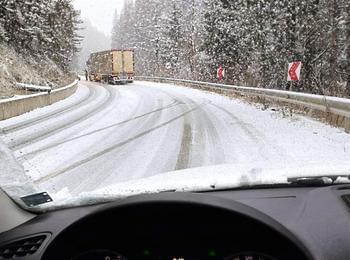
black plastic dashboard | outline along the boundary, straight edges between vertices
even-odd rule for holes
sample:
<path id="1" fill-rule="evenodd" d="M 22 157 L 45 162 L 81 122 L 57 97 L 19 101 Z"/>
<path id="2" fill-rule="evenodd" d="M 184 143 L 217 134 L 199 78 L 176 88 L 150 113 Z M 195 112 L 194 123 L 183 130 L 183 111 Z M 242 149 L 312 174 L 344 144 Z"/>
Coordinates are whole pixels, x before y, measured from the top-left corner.
<path id="1" fill-rule="evenodd" d="M 289 259 L 350 259 L 350 214 L 348 205 L 343 197 L 350 193 L 350 185 L 338 185 L 338 186 L 299 188 L 272 188 L 207 192 L 203 193 L 165 193 L 150 195 L 143 195 L 127 198 L 108 204 L 67 209 L 43 214 L 16 228 L 0 235 L 0 259 L 35 259 L 48 260 L 63 259 L 85 260 L 89 259 L 104 260 L 129 259 L 236 259 L 252 260 Z"/>

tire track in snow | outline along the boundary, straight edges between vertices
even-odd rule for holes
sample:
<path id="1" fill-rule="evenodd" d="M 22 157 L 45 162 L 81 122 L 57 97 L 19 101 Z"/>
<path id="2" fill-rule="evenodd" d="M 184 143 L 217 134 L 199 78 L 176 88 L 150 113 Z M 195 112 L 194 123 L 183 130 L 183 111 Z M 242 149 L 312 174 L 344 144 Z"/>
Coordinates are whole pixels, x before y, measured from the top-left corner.
<path id="1" fill-rule="evenodd" d="M 174 170 L 179 170 L 188 168 L 190 163 L 190 159 L 192 147 L 192 141 L 193 137 L 192 130 L 193 132 L 192 125 L 192 119 L 189 114 L 184 117 L 184 124 L 182 134 L 181 144 L 180 149 L 177 160 L 176 165 Z M 191 105 L 195 104 L 197 106 L 198 104 L 194 102 L 195 101 L 184 96 L 174 95 L 171 94 L 165 91 L 161 91 L 168 95 L 178 98 L 176 99 L 181 101 L 181 103 L 185 105 L 187 109 L 192 109 Z"/>
<path id="2" fill-rule="evenodd" d="M 88 162 L 77 167 L 75 172 L 65 172 L 56 177 L 59 180 L 52 180 L 56 183 L 55 187 L 59 187 L 63 188 L 64 186 L 69 187 L 71 193 L 78 194 L 83 191 L 94 189 L 103 183 L 107 185 L 111 183 L 110 179 L 114 179 L 118 173 L 117 169 L 127 162 L 128 164 L 128 158 L 123 158 L 126 154 L 128 155 L 143 146 L 142 142 L 131 142 L 123 146 L 112 151 L 108 154 L 95 158 L 95 162 L 91 164 Z M 152 114 L 145 120 L 143 120 L 139 123 L 135 122 L 127 125 L 126 130 L 120 134 L 116 135 L 106 135 L 104 139 L 105 145 L 99 143 L 100 149 L 104 149 L 106 144 L 115 143 L 128 138 L 132 135 L 135 135 L 141 131 L 155 125 L 160 118 L 163 111 L 162 110 Z M 94 154 L 89 153 L 82 157 L 61 163 L 59 167 L 66 165 L 71 165 L 80 161 Z M 163 103 L 163 100 L 157 100 L 157 107 L 161 107 Z M 99 171 L 100 165 L 95 169 L 96 165 L 98 165 L 103 164 L 103 172 Z M 91 146 L 91 151 L 96 150 L 96 147 Z M 51 171 L 56 172 L 61 171 L 61 167 L 56 170 Z M 117 166 L 115 166 L 115 162 L 117 162 Z M 83 170 L 87 168 L 89 170 Z M 149 104 L 148 100 L 147 104 Z"/>
<path id="3" fill-rule="evenodd" d="M 81 139 L 87 141 L 86 145 L 80 146 L 80 140 L 71 144 L 64 145 L 46 153 L 39 154 L 32 159 L 23 161 L 24 166 L 28 165 L 28 175 L 33 176 L 34 180 L 43 176 L 43 177 L 53 172 L 59 171 L 64 167 L 79 161 L 91 155 L 95 152 L 105 148 L 115 143 L 128 138 L 157 124 L 161 119 L 162 110 L 148 116 L 147 119 L 141 118 L 136 121 L 132 121 L 128 124 L 91 138 Z M 54 183 L 55 188 L 62 187 L 62 182 L 73 190 L 77 190 L 84 185 L 88 190 L 89 186 L 93 187 L 100 182 L 104 181 L 108 178 L 112 178 L 118 173 L 117 168 L 124 164 L 128 159 L 128 155 L 131 155 L 143 145 L 142 141 L 136 142 L 126 145 L 107 155 L 97 159 L 94 163 L 83 165 L 77 169 L 73 173 L 69 172 L 54 179 L 49 183 Z M 164 107 L 163 102 L 169 99 L 159 98 L 156 99 L 156 93 L 151 92 L 147 89 L 136 89 L 133 87 L 129 89 L 136 93 L 140 98 L 139 102 L 133 104 L 137 104 L 136 109 L 132 109 L 133 115 L 137 115 L 147 111 L 154 110 L 158 108 Z M 47 156 L 52 159 L 56 155 L 58 150 L 64 154 L 69 147 L 77 148 L 74 154 L 71 155 L 68 160 L 60 160 L 49 168 L 44 167 L 43 171 L 34 169 L 29 173 L 32 168 L 31 165 L 35 160 L 38 163 Z M 176 105 L 174 99 L 170 99 L 167 103 Z M 103 114 L 107 118 L 110 116 Z M 95 140 L 95 142 L 88 142 Z M 36 175 L 40 176 L 34 177 Z"/>
<path id="4" fill-rule="evenodd" d="M 94 129 L 94 125 L 99 125 L 101 121 L 105 121 L 107 117 L 108 118 L 114 117 L 115 111 L 117 109 L 123 104 L 123 92 L 119 90 L 119 95 L 117 100 L 116 100 L 104 110 L 103 117 L 99 114 L 94 115 L 80 124 L 75 125 L 66 130 L 50 136 L 50 140 L 45 139 L 34 143 L 17 150 L 16 150 L 14 154 L 17 160 L 21 162 L 27 161 L 33 158 L 37 155 L 44 152 L 49 151 L 52 145 L 57 144 L 64 144 L 66 140 L 75 139 L 73 138 L 77 136 L 84 135 L 81 133 L 88 133 L 85 131 L 91 127 Z M 137 104 L 130 115 L 131 117 L 136 115 L 139 109 L 141 108 L 142 102 L 137 102 Z M 121 98 L 121 102 L 114 102 L 119 100 Z M 91 124 L 92 121 L 95 124 Z M 60 146 L 54 146 L 57 148 Z M 26 155 L 28 155 L 26 159 Z"/>
<path id="5" fill-rule="evenodd" d="M 169 171 L 183 169 L 200 166 L 204 165 L 204 155 L 207 148 L 206 139 L 204 135 L 205 131 L 203 130 L 206 128 L 203 124 L 199 119 L 200 116 L 193 116 L 193 113 L 192 113 L 185 116 L 184 121 L 184 127 L 182 133 L 182 137 L 180 149 L 177 159 L 176 164 L 174 169 L 169 169 Z M 193 106 L 198 106 L 198 101 L 182 94 L 171 91 L 170 92 L 157 88 L 155 89 L 160 92 L 161 92 L 174 99 L 179 101 L 182 104 L 188 109 L 192 109 Z M 201 113 L 198 109 L 195 113 Z"/>
<path id="6" fill-rule="evenodd" d="M 177 156 L 177 160 L 174 169 L 168 169 L 168 171 L 179 170 L 189 168 L 191 163 L 191 157 L 193 149 L 193 125 L 195 119 L 191 117 L 191 114 L 189 114 L 184 117 L 184 124 L 182 133 L 182 137 L 180 146 L 180 150 Z M 155 89 L 160 92 L 161 92 L 170 97 L 176 100 L 182 104 L 187 109 L 192 109 L 193 106 L 198 106 L 197 102 L 190 98 L 181 94 L 171 92 L 171 93 L 167 92 L 166 90 L 162 90 L 158 88 Z M 201 140 L 203 141 L 203 137 Z"/>
<path id="7" fill-rule="evenodd" d="M 176 167 L 174 170 L 177 170 L 214 164 L 219 164 L 225 162 L 224 154 L 220 140 L 219 134 L 212 121 L 212 113 L 206 109 L 208 106 L 202 106 L 195 111 L 193 115 L 189 115 L 185 117 L 185 120 L 183 133 L 183 137 Z M 205 100 L 199 101 L 190 97 L 171 93 L 171 95 L 174 95 L 186 105 L 190 108 L 192 104 L 197 106 L 200 101 L 210 105 L 211 101 Z"/>
<path id="8" fill-rule="evenodd" d="M 129 179 L 135 178 L 135 176 L 142 177 L 147 173 L 147 163 L 152 157 L 154 150 L 157 146 L 157 143 L 152 143 L 152 149 L 145 155 L 140 155 L 145 157 L 140 160 L 143 164 L 140 176 L 140 172 L 131 170 L 130 163 L 137 165 L 138 155 L 137 157 L 138 151 L 146 150 L 149 144 L 149 138 L 140 138 L 132 141 L 102 156 L 96 158 L 92 161 L 80 166 L 75 170 L 64 173 L 65 175 L 58 176 L 57 184 L 61 186 L 61 182 L 67 182 L 67 185 L 73 194 L 78 194 L 83 191 L 97 189 L 102 186 L 107 185 L 114 182 L 118 179 L 127 177 Z M 135 135 L 160 123 L 165 110 L 160 110 L 147 118 L 147 120 L 143 120 L 139 123 L 128 125 L 127 132 L 120 136 L 114 136 L 110 143 L 114 144 Z M 157 99 L 157 107 L 162 107 L 164 100 L 160 99 Z M 103 162 L 103 172 L 98 169 L 95 170 L 96 165 L 100 165 Z M 84 172 L 88 172 L 88 178 L 83 177 L 83 181 L 79 177 Z M 71 183 L 77 181 L 79 182 L 75 185 Z M 101 146 L 103 150 L 106 146 Z M 121 174 L 126 172 L 127 172 L 127 175 Z M 147 134 L 151 135 L 152 133 Z"/>
<path id="9" fill-rule="evenodd" d="M 282 148 L 279 147 L 274 144 L 268 143 L 267 145 L 264 141 L 264 135 L 259 131 L 252 125 L 244 122 L 232 113 L 226 109 L 222 107 L 212 103 L 211 105 L 215 107 L 225 113 L 236 122 L 236 125 L 239 126 L 250 139 L 259 146 L 260 155 L 265 159 L 268 160 L 269 158 L 269 152 L 267 151 L 267 147 L 270 147 L 275 150 L 275 155 L 281 156 L 285 156 Z"/>
<path id="10" fill-rule="evenodd" d="M 222 145 L 220 136 L 213 122 L 213 118 L 216 118 L 214 114 L 208 108 L 208 110 L 204 107 L 199 110 L 199 111 L 203 121 L 203 126 L 202 124 L 203 129 L 205 129 L 207 144 L 205 151 L 206 153 L 206 158 L 207 160 L 202 166 L 206 165 L 210 165 L 219 164 L 225 163 L 225 154 L 222 148 Z M 208 102 L 209 106 L 213 102 Z"/>
<path id="11" fill-rule="evenodd" d="M 251 128 L 248 128 L 246 123 L 241 120 L 232 113 L 226 109 L 220 106 L 213 103 L 211 105 L 215 107 L 228 115 L 232 119 L 236 122 L 239 127 L 246 133 L 248 137 L 252 139 L 254 142 L 258 142 L 260 141 L 259 139 L 253 131 L 254 127 L 252 126 L 249 127 Z"/>
<path id="12" fill-rule="evenodd" d="M 205 104 L 201 104 L 197 106 L 163 123 L 157 125 L 132 137 L 113 145 L 94 154 L 82 160 L 72 164 L 57 172 L 52 173 L 35 181 L 35 183 L 41 183 L 50 179 L 58 176 L 66 172 L 74 169 L 93 160 L 113 151 L 116 149 L 121 147 L 131 142 L 147 135 L 150 133 L 170 124 L 175 121 L 191 113 L 199 108 Z"/>
<path id="13" fill-rule="evenodd" d="M 145 173 L 149 173 L 146 166 L 153 163 L 151 161 L 156 152 L 157 143 L 150 142 L 150 138 L 140 138 L 139 140 L 133 141 L 102 156 L 98 157 L 93 162 L 88 162 L 70 171 L 63 173 L 55 178 L 49 180 L 40 184 L 45 188 L 46 185 L 53 186 L 59 190 L 67 186 L 72 194 L 78 194 L 81 192 L 98 188 L 102 185 L 107 185 L 125 177 L 129 178 L 142 177 Z M 90 147 L 96 151 L 98 147 L 104 148 L 112 144 L 128 138 L 154 126 L 165 120 L 162 115 L 165 111 L 172 114 L 170 110 L 161 110 L 150 115 L 146 120 L 142 120 L 128 124 L 125 133 L 116 135 L 112 134 L 105 137 L 110 137 L 104 144 L 100 144 L 96 147 Z M 156 109 L 163 107 L 164 98 L 155 98 L 159 93 L 150 92 L 149 89 L 137 89 L 136 92 L 145 99 L 147 105 L 151 104 L 151 101 L 157 101 Z M 140 156 L 145 156 L 145 158 L 141 159 L 144 165 L 140 166 L 141 172 L 137 170 L 131 170 L 130 163 L 134 166 L 138 164 L 138 155 L 138 151 L 142 151 Z M 61 170 L 62 165 L 69 165 L 84 159 L 82 155 L 81 158 L 76 158 L 75 161 L 67 161 L 59 164 L 60 168 L 51 170 L 52 173 Z M 142 154 L 145 149 L 150 152 L 145 155 Z M 176 104 L 174 111 L 177 111 L 178 106 Z M 149 145 L 151 145 L 151 150 L 148 150 Z M 87 157 L 92 153 L 84 155 Z M 162 134 L 158 135 L 160 139 Z M 46 174 L 51 173 L 48 170 Z M 126 171 L 129 174 L 125 175 Z M 148 133 L 150 135 L 155 133 Z M 176 101 L 171 98 L 170 100 Z M 101 169 L 101 163 L 103 165 Z"/>
<path id="14" fill-rule="evenodd" d="M 191 124 L 188 123 L 186 119 L 185 120 L 183 134 L 180 151 L 178 157 L 176 165 L 175 170 L 179 170 L 188 168 L 190 158 L 190 154 L 192 141 L 192 129 Z"/>
<path id="15" fill-rule="evenodd" d="M 62 131 L 68 128 L 78 124 L 92 116 L 104 110 L 116 97 L 116 90 L 108 86 L 103 88 L 108 91 L 108 98 L 99 103 L 95 106 L 89 106 L 89 109 L 87 113 L 83 113 L 76 117 L 72 117 L 66 121 L 61 121 L 57 124 L 53 126 L 49 129 L 46 129 L 42 131 L 38 131 L 24 138 L 16 140 L 7 144 L 10 149 L 14 150 L 18 150 L 28 145 L 42 140 L 52 135 Z"/>
<path id="16" fill-rule="evenodd" d="M 94 130 L 85 134 L 81 135 L 58 142 L 56 142 L 44 147 L 33 151 L 29 153 L 23 154 L 23 156 L 17 158 L 20 162 L 24 160 L 27 160 L 31 158 L 37 154 L 67 143 L 86 137 L 114 128 L 133 121 L 150 115 L 157 112 L 171 108 L 180 104 L 176 101 L 174 101 L 174 102 L 166 106 L 164 106 L 158 109 L 150 111 L 150 112 L 142 114 L 114 124 L 109 125 L 105 127 Z"/>
<path id="17" fill-rule="evenodd" d="M 85 97 L 77 102 L 64 107 L 58 109 L 40 116 L 17 123 L 13 125 L 2 128 L 1 131 L 4 135 L 12 133 L 23 129 L 52 118 L 74 110 L 80 107 L 85 105 L 91 99 L 95 92 L 95 88 L 94 88 L 90 86 L 86 86 L 89 90 L 89 94 Z"/>

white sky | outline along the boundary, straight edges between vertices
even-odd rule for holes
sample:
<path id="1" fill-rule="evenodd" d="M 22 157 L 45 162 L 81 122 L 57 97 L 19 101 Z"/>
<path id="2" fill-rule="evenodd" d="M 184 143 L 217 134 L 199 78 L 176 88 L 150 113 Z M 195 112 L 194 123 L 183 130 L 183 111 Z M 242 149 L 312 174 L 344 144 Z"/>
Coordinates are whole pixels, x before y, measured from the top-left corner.
<path id="1" fill-rule="evenodd" d="M 81 17 L 84 19 L 89 19 L 94 26 L 107 35 L 110 36 L 112 28 L 113 15 L 116 8 L 119 13 L 123 5 L 123 0 L 74 0 L 73 2 L 76 9 L 81 10 Z"/>

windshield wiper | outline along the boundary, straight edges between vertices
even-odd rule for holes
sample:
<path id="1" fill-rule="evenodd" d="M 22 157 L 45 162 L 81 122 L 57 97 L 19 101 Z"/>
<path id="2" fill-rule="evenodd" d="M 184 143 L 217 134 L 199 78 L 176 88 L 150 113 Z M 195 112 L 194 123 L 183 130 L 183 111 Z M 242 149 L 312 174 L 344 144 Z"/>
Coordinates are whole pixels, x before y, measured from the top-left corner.
<path id="1" fill-rule="evenodd" d="M 350 183 L 350 180 L 349 175 L 331 175 L 329 176 L 314 176 L 298 177 L 288 178 L 288 182 L 292 185 L 303 186 L 327 186 L 331 185 L 338 184 Z"/>
<path id="2" fill-rule="evenodd" d="M 265 184 L 243 185 L 232 188 L 216 188 L 215 186 L 211 186 L 212 189 L 208 190 L 199 191 L 200 193 L 205 192 L 217 191 L 238 190 L 246 190 L 263 189 L 280 188 L 303 187 L 318 187 L 335 185 L 340 184 L 345 184 L 350 183 L 350 175 L 326 175 L 322 176 L 313 176 L 293 177 L 287 178 L 287 182 L 283 183 L 274 183 L 270 184 L 264 183 Z"/>

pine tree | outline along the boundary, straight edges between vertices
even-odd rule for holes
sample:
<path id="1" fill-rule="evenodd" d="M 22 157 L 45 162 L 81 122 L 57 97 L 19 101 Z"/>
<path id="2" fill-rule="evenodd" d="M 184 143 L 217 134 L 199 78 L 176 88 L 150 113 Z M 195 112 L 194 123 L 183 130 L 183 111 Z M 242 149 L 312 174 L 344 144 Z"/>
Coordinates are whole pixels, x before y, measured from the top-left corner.
<path id="1" fill-rule="evenodd" d="M 79 13 L 74 10 L 71 0 L 0 0 L 0 39 L 15 49 L 19 53 L 31 56 L 37 60 L 44 59 L 51 59 L 64 69 L 68 70 L 73 57 L 77 50 L 80 39 L 77 33 L 79 22 Z"/>
<path id="2" fill-rule="evenodd" d="M 181 65 L 180 66 L 181 45 L 183 41 L 183 38 L 181 30 L 180 19 L 182 14 L 175 1 L 172 1 L 172 9 L 169 14 L 169 17 L 163 18 L 166 20 L 162 23 L 165 24 L 162 39 L 160 46 L 162 51 L 160 55 L 163 65 L 168 72 L 168 75 L 177 76 Z"/>
<path id="3" fill-rule="evenodd" d="M 346 66 L 345 75 L 347 75 L 346 83 L 347 95 L 350 96 L 350 43 L 349 45 L 350 39 L 350 4 L 348 1 L 346 8 L 347 17 L 346 18 L 346 27 L 345 25 L 346 31 L 346 48 L 345 46 L 347 64 Z"/>
<path id="4" fill-rule="evenodd" d="M 313 93 L 332 94 L 350 92 L 349 45 L 349 4 L 347 0 L 312 0 L 308 1 L 286 0 L 271 1 L 267 0 L 248 1 L 244 0 L 195 0 L 185 1 L 167 0 L 163 1 L 153 0 L 136 0 L 132 9 L 127 3 L 118 21 L 118 27 L 112 33 L 118 32 L 118 45 L 122 47 L 134 46 L 136 52 L 138 73 L 146 75 L 157 75 L 216 81 L 216 70 L 220 64 L 226 69 L 226 81 L 230 83 L 253 86 L 284 89 L 288 89 L 290 85 L 287 81 L 287 66 L 289 62 L 299 60 L 303 63 L 301 81 L 293 83 L 293 90 Z M 133 13 L 134 21 L 128 21 L 130 14 L 130 9 Z M 133 30 L 128 26 L 133 23 Z"/>
<path id="5" fill-rule="evenodd" d="M 79 13 L 75 11 L 72 5 L 70 0 L 56 0 L 52 11 L 49 16 L 49 22 L 51 30 L 50 36 L 51 42 L 50 44 L 51 48 L 50 52 L 47 53 L 49 58 L 56 62 L 58 64 L 65 70 L 69 69 L 70 63 L 74 55 L 78 50 L 77 46 L 80 41 L 79 37 L 77 33 L 79 26 L 80 22 L 79 17 Z"/>

